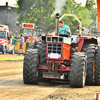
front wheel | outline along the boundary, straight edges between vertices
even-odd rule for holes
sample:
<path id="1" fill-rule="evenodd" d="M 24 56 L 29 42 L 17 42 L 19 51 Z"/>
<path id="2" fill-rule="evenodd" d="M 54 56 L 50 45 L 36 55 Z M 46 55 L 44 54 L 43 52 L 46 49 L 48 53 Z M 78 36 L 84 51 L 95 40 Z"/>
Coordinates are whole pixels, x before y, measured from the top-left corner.
<path id="1" fill-rule="evenodd" d="M 69 79 L 70 81 L 70 86 L 73 87 L 81 88 L 84 87 L 85 83 L 86 75 L 86 63 L 87 57 L 85 53 L 81 52 L 77 52 L 73 54 L 71 62 L 70 75 Z"/>
<path id="2" fill-rule="evenodd" d="M 86 85 L 93 85 L 94 81 L 94 72 L 93 72 L 95 60 L 95 53 L 97 46 L 96 44 L 85 44 L 82 49 L 82 52 L 85 52 L 87 55 L 87 72 L 86 81 Z"/>
<path id="3" fill-rule="evenodd" d="M 37 84 L 39 79 L 38 77 L 38 73 L 37 66 L 38 68 L 37 62 L 38 64 L 38 58 L 39 54 L 37 49 L 32 49 L 34 50 L 30 49 L 28 50 L 27 50 L 24 57 L 23 70 L 23 79 L 25 84 Z"/>
<path id="4" fill-rule="evenodd" d="M 96 55 L 95 64 L 95 78 L 94 76 L 95 81 L 95 85 L 100 85 L 100 49 L 99 47 L 96 51 Z"/>

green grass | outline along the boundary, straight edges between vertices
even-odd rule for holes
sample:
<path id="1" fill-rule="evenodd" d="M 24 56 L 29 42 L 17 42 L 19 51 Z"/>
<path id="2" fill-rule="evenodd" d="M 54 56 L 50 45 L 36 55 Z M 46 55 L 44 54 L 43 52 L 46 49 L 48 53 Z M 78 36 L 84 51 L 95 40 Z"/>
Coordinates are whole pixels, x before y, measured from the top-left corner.
<path id="1" fill-rule="evenodd" d="M 23 60 L 25 58 L 23 57 L 17 57 L 15 58 L 0 58 L 0 61 L 12 61 Z"/>

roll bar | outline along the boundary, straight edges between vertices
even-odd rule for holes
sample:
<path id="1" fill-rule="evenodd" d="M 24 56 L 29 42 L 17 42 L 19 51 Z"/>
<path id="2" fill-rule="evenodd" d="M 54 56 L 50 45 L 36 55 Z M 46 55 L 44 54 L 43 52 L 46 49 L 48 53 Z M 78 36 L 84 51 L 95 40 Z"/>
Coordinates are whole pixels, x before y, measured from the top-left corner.
<path id="1" fill-rule="evenodd" d="M 82 23 L 74 14 L 65 14 L 60 18 L 58 19 L 61 20 L 65 17 L 68 16 L 73 16 L 80 24 L 79 35 L 81 35 Z"/>

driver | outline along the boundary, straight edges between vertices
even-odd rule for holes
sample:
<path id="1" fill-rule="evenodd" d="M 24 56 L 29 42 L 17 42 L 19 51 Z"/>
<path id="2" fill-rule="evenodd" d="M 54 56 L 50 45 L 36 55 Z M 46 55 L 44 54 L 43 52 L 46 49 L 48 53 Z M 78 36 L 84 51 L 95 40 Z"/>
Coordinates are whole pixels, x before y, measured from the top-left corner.
<path id="1" fill-rule="evenodd" d="M 59 33 L 63 35 L 67 35 L 70 39 L 71 38 L 71 34 L 70 29 L 66 24 L 65 26 L 63 21 L 59 21 L 59 25 L 60 29 L 59 27 Z"/>

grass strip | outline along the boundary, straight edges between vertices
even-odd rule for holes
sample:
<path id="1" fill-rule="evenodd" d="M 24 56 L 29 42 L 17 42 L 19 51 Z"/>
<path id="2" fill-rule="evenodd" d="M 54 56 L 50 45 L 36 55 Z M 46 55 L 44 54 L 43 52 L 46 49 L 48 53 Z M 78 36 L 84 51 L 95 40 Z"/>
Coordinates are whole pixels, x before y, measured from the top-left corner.
<path id="1" fill-rule="evenodd" d="M 0 58 L 0 61 L 12 61 L 23 60 L 25 58 L 23 57 L 16 57 L 14 58 Z"/>

